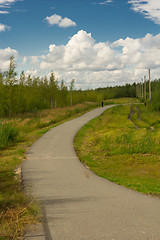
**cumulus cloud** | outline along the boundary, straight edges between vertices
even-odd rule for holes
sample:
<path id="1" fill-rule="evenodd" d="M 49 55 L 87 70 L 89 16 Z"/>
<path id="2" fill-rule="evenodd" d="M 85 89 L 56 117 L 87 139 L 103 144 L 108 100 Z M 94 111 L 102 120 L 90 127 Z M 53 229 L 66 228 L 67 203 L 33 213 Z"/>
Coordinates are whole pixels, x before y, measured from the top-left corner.
<path id="1" fill-rule="evenodd" d="M 37 76 L 38 72 L 37 70 L 27 70 L 25 73 L 26 76 L 30 76 L 28 75 L 33 76 Z"/>
<path id="2" fill-rule="evenodd" d="M 13 54 L 16 58 L 18 56 L 18 52 L 16 50 L 12 49 L 9 47 L 8 48 L 2 49 L 0 49 L 0 68 L 1 68 L 0 70 L 3 71 L 7 70 L 9 66 L 10 60 L 10 58 Z"/>
<path id="3" fill-rule="evenodd" d="M 10 27 L 1 23 L 0 24 L 0 32 L 5 32 L 6 30 L 10 30 Z"/>
<path id="4" fill-rule="evenodd" d="M 91 87 L 96 87 L 109 85 L 124 84 L 127 82 L 132 82 L 140 80 L 142 76 L 148 72 L 148 68 L 153 69 L 151 74 L 155 73 L 154 78 L 158 77 L 158 73 L 160 74 L 160 64 L 160 34 L 155 35 L 147 34 L 145 37 L 137 39 L 128 38 L 124 39 L 120 39 L 112 43 L 104 42 L 98 42 L 97 44 L 90 34 L 82 30 L 78 32 L 78 33 L 71 37 L 67 44 L 58 46 L 54 44 L 50 45 L 48 54 L 41 56 L 42 60 L 40 67 L 42 71 L 48 69 L 49 71 L 53 70 L 58 73 L 61 79 L 65 79 L 69 82 L 73 78 L 77 79 L 76 86 L 84 88 Z"/>
<path id="5" fill-rule="evenodd" d="M 144 38 L 136 39 L 128 38 L 124 39 L 120 39 L 112 44 L 113 47 L 122 47 L 122 48 L 121 62 L 126 65 L 133 64 L 135 65 L 135 68 L 145 68 L 143 69 L 152 68 L 156 68 L 160 67 L 160 57 L 159 59 L 160 53 L 160 33 L 155 36 L 151 35 L 152 34 L 147 34 Z"/>
<path id="6" fill-rule="evenodd" d="M 135 12 L 139 12 L 145 16 L 145 18 L 151 19 L 153 21 L 157 24 L 160 24 L 160 1 L 158 0 L 131 0 L 127 2 L 133 6 L 131 7 Z"/>
<path id="7" fill-rule="evenodd" d="M 95 43 L 94 39 L 92 38 L 91 34 L 81 30 L 76 34 L 72 37 L 66 45 L 57 46 L 53 44 L 49 46 L 49 53 L 45 56 L 43 58 L 41 65 L 42 69 L 48 68 L 49 69 L 55 69 L 62 70 L 64 69 L 81 71 L 88 70 L 92 71 L 111 70 L 119 68 L 121 64 L 114 56 L 114 51 L 109 47 L 108 43 L 101 43 L 103 42 Z"/>
<path id="8" fill-rule="evenodd" d="M 44 19 L 51 25 L 55 25 L 59 23 L 62 19 L 63 18 L 59 15 L 55 14 L 49 17 L 48 16 Z"/>
<path id="9" fill-rule="evenodd" d="M 66 17 L 64 18 L 63 18 L 59 15 L 55 14 L 49 17 L 48 16 L 44 19 L 51 25 L 58 25 L 60 27 L 65 28 L 73 26 L 77 26 L 75 25 L 77 24 L 70 19 Z"/>
<path id="10" fill-rule="evenodd" d="M 37 56 L 31 56 L 31 65 L 34 65 L 38 63 L 38 61 L 39 61 Z"/>
<path id="11" fill-rule="evenodd" d="M 23 65 L 25 65 L 27 61 L 27 57 L 25 56 L 24 55 L 22 62 Z"/>

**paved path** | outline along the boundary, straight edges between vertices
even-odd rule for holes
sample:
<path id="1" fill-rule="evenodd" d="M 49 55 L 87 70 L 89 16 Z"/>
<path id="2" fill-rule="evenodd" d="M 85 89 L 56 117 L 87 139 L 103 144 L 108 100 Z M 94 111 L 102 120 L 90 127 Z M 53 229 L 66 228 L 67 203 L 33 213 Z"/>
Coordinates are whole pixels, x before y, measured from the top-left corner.
<path id="1" fill-rule="evenodd" d="M 92 111 L 76 119 L 72 120 L 52 129 L 41 137 L 31 148 L 28 154 L 27 160 L 23 162 L 22 170 L 24 183 L 31 191 L 42 203 L 45 215 L 45 235 L 47 240 L 138 240 L 160 240 L 160 200 L 136 192 L 117 185 L 99 177 L 84 167 L 79 161 L 73 148 L 73 138 L 77 131 L 86 123 L 91 119 L 101 114 L 108 107 L 104 107 Z"/>

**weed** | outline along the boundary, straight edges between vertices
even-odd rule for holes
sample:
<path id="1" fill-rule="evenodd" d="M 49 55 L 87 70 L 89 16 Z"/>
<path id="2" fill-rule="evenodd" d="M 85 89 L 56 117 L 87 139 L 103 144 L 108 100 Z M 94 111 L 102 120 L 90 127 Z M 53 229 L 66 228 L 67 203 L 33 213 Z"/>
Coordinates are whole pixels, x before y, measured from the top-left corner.
<path id="1" fill-rule="evenodd" d="M 0 122 L 0 149 L 3 149 L 8 146 L 16 142 L 17 141 L 18 131 L 15 127 L 13 127 L 8 123 L 4 122 Z"/>

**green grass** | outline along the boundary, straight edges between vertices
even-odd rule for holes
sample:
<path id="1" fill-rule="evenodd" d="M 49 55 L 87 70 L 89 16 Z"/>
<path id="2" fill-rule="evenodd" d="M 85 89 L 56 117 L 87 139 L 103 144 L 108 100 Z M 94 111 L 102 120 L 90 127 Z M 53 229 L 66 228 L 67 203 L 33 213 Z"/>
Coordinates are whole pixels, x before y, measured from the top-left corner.
<path id="1" fill-rule="evenodd" d="M 131 112 L 130 106 L 119 106 L 109 109 L 101 116 L 93 120 L 82 128 L 75 137 L 74 145 L 80 160 L 86 164 L 90 169 L 98 175 L 111 181 L 143 193 L 160 196 L 160 146 L 159 148 L 160 140 L 160 114 L 155 112 L 150 111 L 142 105 L 132 105 L 132 114 L 131 119 L 128 118 Z"/>
<path id="2" fill-rule="evenodd" d="M 0 122 L 0 150 L 5 148 L 14 143 L 17 141 L 18 132 L 16 128 L 10 125 L 9 123 L 5 122 Z"/>
<path id="3" fill-rule="evenodd" d="M 139 99 L 135 98 L 123 97 L 124 98 L 120 98 L 112 99 L 104 100 L 104 105 L 121 104 L 136 103 L 138 103 L 140 102 Z"/>

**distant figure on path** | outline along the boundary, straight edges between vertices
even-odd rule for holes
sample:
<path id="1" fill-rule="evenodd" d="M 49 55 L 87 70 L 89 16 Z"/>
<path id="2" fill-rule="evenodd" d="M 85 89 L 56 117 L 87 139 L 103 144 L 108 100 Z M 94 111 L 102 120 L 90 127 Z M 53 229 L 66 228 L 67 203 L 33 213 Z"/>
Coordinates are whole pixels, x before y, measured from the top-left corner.
<path id="1" fill-rule="evenodd" d="M 104 105 L 103 100 L 101 104 L 102 104 L 102 108 L 103 107 L 103 103 Z"/>

